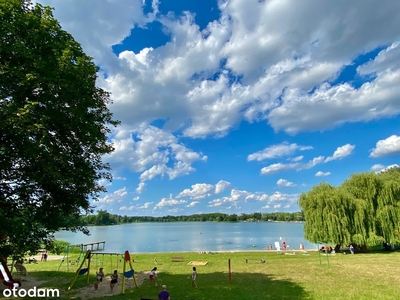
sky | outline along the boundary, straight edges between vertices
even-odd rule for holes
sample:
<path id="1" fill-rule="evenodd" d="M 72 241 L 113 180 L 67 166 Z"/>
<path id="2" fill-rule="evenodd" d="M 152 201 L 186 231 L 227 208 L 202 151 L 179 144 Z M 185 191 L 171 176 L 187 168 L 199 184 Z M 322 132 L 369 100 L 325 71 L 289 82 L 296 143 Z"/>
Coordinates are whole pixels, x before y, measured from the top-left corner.
<path id="1" fill-rule="evenodd" d="M 377 171 L 399 163 L 400 147 L 400 1 L 386 0 L 303 0 L 84 0 L 40 0 L 42 4 L 54 7 L 54 15 L 66 31 L 70 32 L 99 67 L 98 86 L 110 92 L 113 103 L 109 108 L 121 123 L 109 136 L 116 150 L 103 158 L 111 165 L 114 182 L 102 182 L 108 190 L 93 205 L 114 214 L 133 216 L 185 215 L 216 212 L 231 214 L 299 211 L 298 197 L 323 181 L 338 186 L 354 172 Z"/>

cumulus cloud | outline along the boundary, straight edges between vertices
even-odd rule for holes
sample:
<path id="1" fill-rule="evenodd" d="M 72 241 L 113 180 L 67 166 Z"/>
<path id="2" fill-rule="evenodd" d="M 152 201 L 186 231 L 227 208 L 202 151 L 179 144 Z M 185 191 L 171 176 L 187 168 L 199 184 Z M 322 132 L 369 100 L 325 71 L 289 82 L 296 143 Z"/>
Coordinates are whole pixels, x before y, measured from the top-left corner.
<path id="1" fill-rule="evenodd" d="M 192 189 L 186 189 L 177 195 L 176 198 L 189 197 L 191 198 L 189 199 L 203 199 L 203 198 L 211 196 L 215 189 L 214 185 L 202 183 L 203 184 L 197 184 L 191 185 Z"/>
<path id="2" fill-rule="evenodd" d="M 297 202 L 299 198 L 299 194 L 285 194 L 280 192 L 276 192 L 267 198 L 266 203 L 267 204 L 261 208 L 266 209 L 272 207 L 275 209 L 282 208 L 280 207 L 288 208 L 293 207 Z"/>
<path id="3" fill-rule="evenodd" d="M 212 196 L 210 195 L 218 194 L 222 192 L 227 188 L 231 186 L 231 183 L 223 180 L 220 180 L 215 186 L 211 184 L 201 183 L 195 184 L 191 186 L 191 189 L 186 189 L 178 194 L 176 198 L 190 197 L 190 199 L 202 199 L 208 197 Z"/>
<path id="4" fill-rule="evenodd" d="M 400 136 L 394 135 L 391 136 L 383 140 L 379 140 L 376 144 L 376 146 L 372 151 L 369 156 L 375 158 L 386 156 L 396 155 L 400 154 Z"/>
<path id="5" fill-rule="evenodd" d="M 391 0 L 369 1 L 360 6 L 358 2 L 348 1 L 333 4 L 329 1 L 313 0 L 299 3 L 295 0 L 281 1 L 258 1 L 249 5 L 247 0 L 219 1 L 220 18 L 212 22 L 201 32 L 195 21 L 194 15 L 188 12 L 181 17 L 163 16 L 158 9 L 158 1 L 152 1 L 152 12 L 144 15 L 141 0 L 121 0 L 97 4 L 96 0 L 78 1 L 67 1 L 43 0 L 42 3 L 55 7 L 55 15 L 63 27 L 71 33 L 107 75 L 99 77 L 99 83 L 112 93 L 114 101 L 112 109 L 116 117 L 127 127 L 150 123 L 156 119 L 168 120 L 164 129 L 171 131 L 180 130 L 188 137 L 223 136 L 242 119 L 252 122 L 266 120 L 276 130 L 283 130 L 290 133 L 329 128 L 343 123 L 364 121 L 396 115 L 400 112 L 398 99 L 400 95 L 399 36 L 396 29 L 400 27 L 400 21 L 396 14 L 400 7 L 400 3 Z M 136 53 L 129 48 L 115 56 L 111 46 L 121 43 L 136 25 L 144 27 L 155 20 L 161 23 L 172 39 L 158 48 L 147 47 Z M 357 76 L 373 76 L 370 81 L 357 88 L 348 83 L 334 85 L 330 84 L 346 66 L 358 55 L 375 49 L 382 45 L 389 45 L 371 62 L 357 68 Z M 376 14 L 377 4 L 380 9 Z"/>
<path id="6" fill-rule="evenodd" d="M 315 175 L 315 176 L 320 177 L 328 176 L 332 174 L 330 172 L 326 172 L 318 171 Z"/>
<path id="7" fill-rule="evenodd" d="M 266 159 L 270 159 L 277 158 L 290 155 L 294 153 L 296 150 L 300 150 L 300 151 L 313 149 L 313 147 L 311 146 L 302 146 L 298 145 L 295 143 L 290 144 L 286 142 L 283 143 L 274 145 L 268 147 L 261 151 L 259 151 L 249 155 L 248 156 L 247 160 L 250 161 L 255 161 L 253 160 L 261 161 Z M 302 159 L 297 159 L 300 160 Z"/>
<path id="8" fill-rule="evenodd" d="M 160 202 L 155 205 L 156 210 L 157 208 L 170 207 L 174 207 L 178 205 L 182 205 L 188 202 L 186 200 L 182 200 L 170 199 L 163 198 Z"/>
<path id="9" fill-rule="evenodd" d="M 194 201 L 185 206 L 186 207 L 190 208 L 194 207 L 201 202 L 197 201 Z"/>
<path id="10" fill-rule="evenodd" d="M 146 127 L 140 127 L 131 134 L 122 127 L 113 140 L 115 151 L 105 159 L 112 164 L 114 169 L 128 168 L 132 171 L 141 173 L 139 177 L 140 182 L 136 190 L 139 194 L 145 190 L 145 182 L 153 179 L 158 176 L 168 176 L 171 181 L 179 176 L 188 175 L 196 170 L 192 165 L 195 161 L 206 161 L 208 157 L 201 153 L 193 151 L 179 142 L 177 137 L 172 134 L 154 126 L 148 126 Z"/>
<path id="11" fill-rule="evenodd" d="M 225 189 L 230 187 L 231 185 L 231 183 L 227 181 L 221 180 L 215 185 L 215 194 L 218 194 L 224 191 Z"/>
<path id="12" fill-rule="evenodd" d="M 380 171 L 385 168 L 385 166 L 381 164 L 374 164 L 371 168 L 371 170 L 376 172 Z"/>
<path id="13" fill-rule="evenodd" d="M 280 188 L 287 187 L 294 187 L 298 186 L 296 184 L 285 179 L 280 178 L 277 182 L 278 187 L 282 187 Z"/>
<path id="14" fill-rule="evenodd" d="M 324 162 L 324 158 L 323 156 L 319 156 L 314 158 L 306 163 L 298 163 L 300 162 L 291 163 L 287 164 L 281 163 L 272 164 L 266 167 L 264 167 L 260 170 L 261 175 L 268 175 L 276 173 L 281 171 L 288 170 L 295 170 L 299 171 L 301 170 L 313 168 L 315 166 Z"/>
<path id="15" fill-rule="evenodd" d="M 351 154 L 355 147 L 355 145 L 347 144 L 337 148 L 333 155 L 326 158 L 325 162 L 327 162 L 335 160 L 339 160 Z"/>
<path id="16" fill-rule="evenodd" d="M 297 157 L 290 159 L 294 162 L 298 162 L 300 161 L 305 157 L 303 156 L 297 156 Z"/>
<path id="17" fill-rule="evenodd" d="M 314 158 L 305 163 L 300 161 L 304 158 L 302 156 L 294 158 L 291 163 L 275 163 L 262 168 L 260 172 L 262 176 L 263 175 L 268 175 L 277 173 L 281 171 L 293 170 L 302 171 L 300 170 L 310 169 L 320 164 L 335 160 L 339 160 L 351 154 L 355 147 L 354 145 L 346 144 L 346 145 L 339 147 L 334 151 L 333 155 L 326 158 L 323 156 L 314 157 Z"/>
<path id="18" fill-rule="evenodd" d="M 100 203 L 109 204 L 120 202 L 124 200 L 124 199 L 128 194 L 126 187 L 124 187 L 120 189 L 113 192 L 113 193 L 105 195 L 104 197 L 98 199 L 96 202 Z"/>
<path id="19" fill-rule="evenodd" d="M 208 206 L 211 207 L 221 207 L 219 206 L 228 207 L 236 207 L 242 202 L 250 202 L 265 201 L 268 197 L 268 195 L 264 193 L 252 193 L 244 190 L 240 190 L 232 189 L 231 192 L 230 196 L 219 198 L 208 202 Z"/>
<path id="20" fill-rule="evenodd" d="M 151 205 L 154 202 L 146 202 L 140 205 L 126 206 L 124 206 L 120 207 L 119 210 L 124 211 L 133 211 L 137 210 L 139 211 L 149 209 Z"/>
<path id="21" fill-rule="evenodd" d="M 373 168 L 377 169 L 376 172 L 376 173 L 380 173 L 385 172 L 393 168 L 399 168 L 400 166 L 397 164 L 394 164 L 390 165 L 386 167 L 382 166 L 383 165 L 374 165 Z M 382 168 L 380 168 L 380 166 L 384 167 Z M 379 168 L 377 168 L 378 166 Z"/>

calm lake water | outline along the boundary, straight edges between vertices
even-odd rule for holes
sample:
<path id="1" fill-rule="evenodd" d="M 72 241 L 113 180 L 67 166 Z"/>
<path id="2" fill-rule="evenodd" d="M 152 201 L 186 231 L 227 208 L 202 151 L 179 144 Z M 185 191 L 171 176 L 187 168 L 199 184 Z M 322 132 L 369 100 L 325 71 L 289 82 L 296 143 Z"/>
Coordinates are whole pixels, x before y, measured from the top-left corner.
<path id="1" fill-rule="evenodd" d="M 253 223 L 175 222 L 177 223 L 137 223 L 109 226 L 89 226 L 90 236 L 78 233 L 63 231 L 56 234 L 56 239 L 65 241 L 75 244 L 87 243 L 101 241 L 106 241 L 105 252 L 116 252 L 121 253 L 128 249 L 131 253 L 159 252 L 224 251 L 241 250 L 264 250 L 266 246 L 282 239 L 286 242 L 290 249 L 299 249 L 299 243 L 304 244 L 306 249 L 317 249 L 316 245 L 304 240 L 303 223 L 265 222 Z"/>

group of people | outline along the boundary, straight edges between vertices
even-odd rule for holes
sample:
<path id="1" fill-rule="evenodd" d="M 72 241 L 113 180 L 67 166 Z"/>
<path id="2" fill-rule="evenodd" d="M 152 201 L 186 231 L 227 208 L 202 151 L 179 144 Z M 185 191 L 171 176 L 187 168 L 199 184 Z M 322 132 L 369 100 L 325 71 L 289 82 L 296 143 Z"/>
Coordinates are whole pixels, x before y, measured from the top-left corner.
<path id="1" fill-rule="evenodd" d="M 99 270 L 96 275 L 96 280 L 94 284 L 94 288 L 96 292 L 98 289 L 99 284 L 102 282 L 105 275 L 103 269 L 104 268 L 99 268 Z M 118 281 L 118 271 L 116 270 L 115 269 L 113 273 L 111 276 L 110 287 L 110 291 L 113 292 L 113 289 L 115 285 Z"/>
<path id="2" fill-rule="evenodd" d="M 102 282 L 105 275 L 103 269 L 104 268 L 99 268 L 99 270 L 96 274 L 96 280 L 94 284 L 94 290 L 97 291 L 100 283 Z M 155 287 L 157 287 L 158 286 L 157 281 L 157 267 L 155 267 L 150 271 L 149 276 L 149 288 L 151 285 L 153 281 Z M 168 291 L 166 285 L 163 285 L 162 288 L 158 296 L 160 300 L 170 300 L 170 296 Z M 116 283 L 118 283 L 118 274 L 117 270 L 114 270 L 114 272 L 111 276 L 110 287 L 111 294 L 113 291 L 113 289 Z M 193 287 L 197 288 L 196 277 L 197 279 L 197 272 L 196 267 L 193 267 L 191 276 L 192 284 Z"/>

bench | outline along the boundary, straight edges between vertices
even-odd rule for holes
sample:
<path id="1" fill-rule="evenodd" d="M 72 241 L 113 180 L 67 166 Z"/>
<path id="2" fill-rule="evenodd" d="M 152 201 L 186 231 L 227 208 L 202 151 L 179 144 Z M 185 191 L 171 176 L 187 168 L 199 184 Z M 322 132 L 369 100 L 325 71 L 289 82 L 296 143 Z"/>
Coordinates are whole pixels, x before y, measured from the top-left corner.
<path id="1" fill-rule="evenodd" d="M 14 265 L 16 269 L 18 275 L 27 276 L 27 271 L 25 267 L 21 264 L 16 264 Z"/>
<path id="2" fill-rule="evenodd" d="M 183 262 L 184 261 L 184 257 L 171 257 L 172 262 Z"/>

